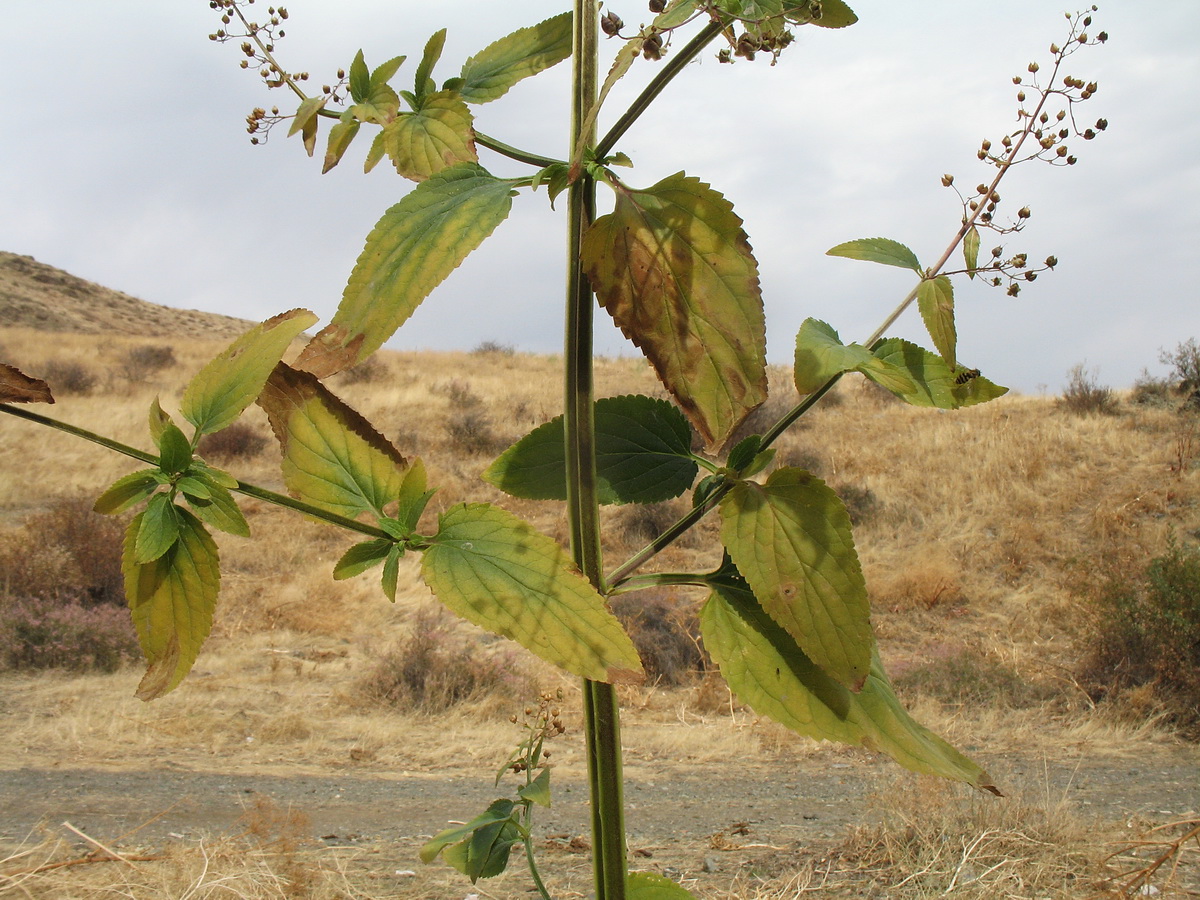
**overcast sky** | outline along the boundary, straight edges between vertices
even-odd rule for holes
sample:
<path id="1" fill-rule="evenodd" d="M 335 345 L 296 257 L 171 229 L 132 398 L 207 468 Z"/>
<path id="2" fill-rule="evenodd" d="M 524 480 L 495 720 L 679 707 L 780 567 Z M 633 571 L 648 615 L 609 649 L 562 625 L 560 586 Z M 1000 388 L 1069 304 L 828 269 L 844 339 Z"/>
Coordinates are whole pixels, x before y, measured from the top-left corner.
<path id="1" fill-rule="evenodd" d="M 281 127 L 266 147 L 251 147 L 242 119 L 254 105 L 294 108 L 295 100 L 238 68 L 238 48 L 206 40 L 218 24 L 206 0 L 2 0 L 0 70 L 8 111 L 0 142 L 0 249 L 17 252 L 156 303 L 259 319 L 301 305 L 329 319 L 367 233 L 381 214 L 412 187 L 384 163 L 367 176 L 360 168 L 370 137 L 361 135 L 340 166 L 325 176 Z M 805 27 L 780 62 L 720 66 L 709 53 L 674 83 L 659 112 L 638 124 L 621 146 L 637 164 L 626 180 L 643 187 L 681 169 L 723 191 L 743 218 L 761 268 L 771 361 L 789 362 L 798 326 L 807 315 L 825 319 L 848 341 L 864 338 L 912 285 L 904 271 L 824 256 L 828 247 L 856 237 L 885 236 L 905 242 L 925 261 L 936 259 L 957 226 L 961 207 L 939 181 L 947 171 L 968 188 L 991 175 L 974 157 L 982 137 L 997 139 L 1015 126 L 1014 76 L 1066 36 L 1065 8 L 1052 0 L 851 0 L 861 22 L 841 32 Z M 1112 387 L 1128 386 L 1145 366 L 1159 375 L 1158 353 L 1200 333 L 1195 267 L 1200 238 L 1200 5 L 1194 0 L 1161 0 L 1149 16 L 1143 2 L 1109 0 L 1094 18 L 1110 42 L 1075 55 L 1070 73 L 1101 85 L 1081 117 L 1109 119 L 1109 131 L 1091 143 L 1071 142 L 1080 163 L 1068 170 L 1030 164 L 1014 170 L 1001 190 L 1009 215 L 1027 203 L 1034 213 L 1026 232 L 1006 244 L 1038 260 L 1055 253 L 1061 264 L 1014 298 L 961 281 L 957 285 L 961 360 L 1023 392 L 1060 391 L 1070 366 L 1084 362 Z M 562 222 L 541 194 L 523 194 L 508 221 L 427 301 L 389 344 L 397 348 L 470 349 L 486 339 L 550 354 L 561 350 Z M 463 59 L 510 31 L 562 11 L 565 1 L 292 0 L 287 37 L 276 48 L 282 63 L 323 83 L 363 48 L 369 64 L 409 54 L 394 84 L 407 88 L 426 38 L 443 25 L 450 31 L 437 81 L 456 75 Z M 476 111 L 481 131 L 547 155 L 565 155 L 566 73 L 560 66 Z M 643 2 L 614 1 L 610 6 L 629 24 L 649 20 Z M 600 321 L 601 352 L 633 352 L 617 331 Z M 483 151 L 480 161 L 498 175 L 524 174 L 524 168 Z M 891 332 L 928 342 L 913 310 Z M 652 68 L 646 63 L 627 77 L 626 98 Z"/>

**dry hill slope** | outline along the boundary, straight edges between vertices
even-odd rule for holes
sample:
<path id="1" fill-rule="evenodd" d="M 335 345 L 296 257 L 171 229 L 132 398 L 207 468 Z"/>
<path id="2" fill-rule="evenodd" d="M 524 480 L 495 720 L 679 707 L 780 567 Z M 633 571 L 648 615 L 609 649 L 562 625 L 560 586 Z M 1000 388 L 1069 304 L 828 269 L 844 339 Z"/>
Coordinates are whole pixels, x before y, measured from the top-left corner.
<path id="1" fill-rule="evenodd" d="M 0 251 L 0 321 L 9 326 L 61 332 L 130 334 L 151 337 L 206 338 L 215 339 L 236 337 L 253 324 L 242 319 L 192 310 L 180 310 L 154 304 L 85 280 L 26 256 Z"/>

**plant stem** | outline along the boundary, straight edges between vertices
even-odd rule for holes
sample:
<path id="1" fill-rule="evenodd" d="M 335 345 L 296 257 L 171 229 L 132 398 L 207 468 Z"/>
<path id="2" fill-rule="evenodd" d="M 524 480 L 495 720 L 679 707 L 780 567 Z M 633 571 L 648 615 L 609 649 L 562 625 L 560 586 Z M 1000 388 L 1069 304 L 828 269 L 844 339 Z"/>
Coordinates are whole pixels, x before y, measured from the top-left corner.
<path id="1" fill-rule="evenodd" d="M 543 156 L 516 148 L 502 142 L 495 138 L 475 130 L 474 134 L 476 143 L 493 151 L 514 160 L 542 168 L 556 164 L 566 164 L 563 160 Z"/>
<path id="2" fill-rule="evenodd" d="M 599 591 L 603 588 L 595 461 L 593 362 L 593 310 L 591 289 L 583 269 L 581 251 L 584 234 L 595 216 L 595 183 L 585 173 L 570 186 L 568 197 L 568 266 L 564 360 L 565 404 L 564 408 L 567 502 L 572 551 L 576 565 Z M 584 715 L 592 821 L 594 880 L 597 900 L 624 900 L 627 868 L 624 832 L 619 714 L 615 691 L 611 684 L 587 681 L 583 682 Z M 595 0 L 574 0 L 571 146 L 594 141 L 594 133 L 585 133 L 586 116 L 597 94 L 598 15 Z"/>
<path id="3" fill-rule="evenodd" d="M 375 538 L 393 539 L 386 531 L 279 493 L 239 480 L 238 485 L 233 489 L 243 494 L 304 513 L 334 525 Z M 0 403 L 0 412 L 7 413 L 95 443 L 132 458 L 157 467 L 161 461 L 157 456 L 87 430 L 16 406 Z"/>

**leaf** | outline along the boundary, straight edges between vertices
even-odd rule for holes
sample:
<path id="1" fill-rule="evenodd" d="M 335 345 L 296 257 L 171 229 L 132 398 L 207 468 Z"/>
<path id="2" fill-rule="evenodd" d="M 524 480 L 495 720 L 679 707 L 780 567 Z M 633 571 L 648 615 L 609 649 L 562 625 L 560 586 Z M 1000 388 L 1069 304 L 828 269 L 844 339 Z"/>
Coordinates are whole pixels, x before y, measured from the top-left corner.
<path id="1" fill-rule="evenodd" d="M 619 186 L 614 212 L 597 220 L 584 235 L 582 260 L 599 300 L 625 334 L 646 354 L 660 378 L 711 448 L 723 444 L 749 412 L 765 400 L 767 393 L 764 316 L 756 262 L 738 216 L 723 196 L 698 180 L 678 172 L 643 192 Z"/>
<path id="2" fill-rule="evenodd" d="M 696 12 L 697 0 L 673 0 L 655 19 L 652 24 L 653 28 L 661 30 L 671 29 L 686 23 Z"/>
<path id="3" fill-rule="evenodd" d="M 313 375 L 279 364 L 268 380 L 259 401 L 280 444 L 283 457 L 281 467 L 285 483 L 293 495 L 335 513 L 352 517 L 365 513 L 385 516 L 384 508 L 398 497 L 407 463 L 399 451 L 370 425 L 364 418 L 328 391 Z"/>
<path id="4" fill-rule="evenodd" d="M 163 427 L 157 440 L 160 452 L 159 464 L 161 471 L 169 475 L 182 473 L 188 466 L 192 458 L 191 444 L 181 430 L 173 424 L 169 423 Z"/>
<path id="5" fill-rule="evenodd" d="M 1007 393 L 1008 388 L 997 385 L 989 380 L 963 368 L 951 369 L 941 357 L 910 342 L 895 338 L 884 341 L 875 351 L 875 355 L 883 361 L 904 371 L 914 383 L 914 389 L 909 392 L 892 391 L 913 406 L 947 409 L 964 408 L 995 399 Z"/>
<path id="6" fill-rule="evenodd" d="M 842 28 L 855 24 L 858 20 L 857 16 L 843 0 L 821 0 L 822 15 L 818 18 L 811 19 L 811 24 L 825 28 Z"/>
<path id="7" fill-rule="evenodd" d="M 147 510 L 134 518 L 126 532 L 122 562 L 126 593 L 140 644 L 149 664 L 135 695 L 142 700 L 154 699 L 174 689 L 192 667 L 200 648 L 210 631 L 220 579 L 218 549 L 202 525 L 189 511 L 177 507 L 178 539 L 167 551 L 152 562 L 141 564 L 136 559 L 136 545 Z"/>
<path id="8" fill-rule="evenodd" d="M 792 730 L 812 738 L 864 746 L 886 754 L 910 770 L 963 781 L 979 789 L 999 793 L 985 771 L 914 720 L 900 706 L 875 653 L 862 691 L 854 694 L 812 662 L 789 635 L 767 615 L 744 583 L 733 582 L 716 586 L 700 611 L 700 621 L 704 642 L 731 688 L 759 714 L 768 716 Z"/>
<path id="9" fill-rule="evenodd" d="M 467 103 L 482 104 L 498 99 L 517 83 L 546 69 L 569 57 L 572 51 L 572 13 L 566 12 L 529 27 L 522 28 L 495 42 L 465 62 L 461 72 L 462 83 L 459 90 Z"/>
<path id="10" fill-rule="evenodd" d="M 368 98 L 370 91 L 370 72 L 365 63 L 363 52 L 360 48 L 351 65 L 349 75 L 349 83 L 352 99 L 359 103 L 363 102 Z"/>
<path id="11" fill-rule="evenodd" d="M 384 562 L 394 545 L 393 541 L 386 539 L 376 539 L 355 544 L 346 551 L 336 564 L 333 571 L 333 579 L 344 580 L 358 575 Z"/>
<path id="12" fill-rule="evenodd" d="M 209 498 L 202 500 L 187 496 L 186 498 L 193 512 L 208 525 L 221 531 L 243 537 L 250 537 L 249 525 L 229 490 L 221 484 L 209 479 L 207 483 Z"/>
<path id="13" fill-rule="evenodd" d="M 432 72 L 442 53 L 444 46 L 447 30 L 443 28 L 431 36 L 425 47 L 422 59 L 418 66 L 415 76 L 415 94 L 419 102 L 423 100 L 426 94 L 437 88 L 432 81 Z"/>
<path id="14" fill-rule="evenodd" d="M 324 377 L 356 364 L 380 347 L 402 325 L 427 295 L 451 273 L 507 216 L 511 207 L 511 187 L 476 164 L 462 163 L 425 180 L 385 213 L 372 231 L 352 273 L 332 323 L 319 333 L 304 350 L 295 365 Z"/>
<path id="15" fill-rule="evenodd" d="M 617 82 L 626 74 L 642 53 L 643 40 L 639 37 L 625 42 L 618 51 L 596 98 L 580 126 L 578 141 L 572 151 L 571 164 L 569 171 L 571 182 L 577 177 L 582 167 L 588 149 L 593 140 L 593 130 L 600 111 L 608 95 Z"/>
<path id="16" fill-rule="evenodd" d="M 978 256 L 981 240 L 977 227 L 973 224 L 964 237 L 963 242 L 964 261 L 970 278 L 974 279 L 978 265 Z"/>
<path id="17" fill-rule="evenodd" d="M 381 586 L 385 594 L 391 602 L 395 604 L 398 578 L 398 563 L 404 552 L 400 545 L 394 544 L 389 552 L 385 561 L 381 579 Z"/>
<path id="18" fill-rule="evenodd" d="M 157 395 L 151 405 L 148 416 L 148 427 L 152 438 L 157 446 L 161 444 L 163 431 L 167 425 L 174 425 L 172 418 L 161 407 Z"/>
<path id="19" fill-rule="evenodd" d="M 132 473 L 117 480 L 97 499 L 92 510 L 102 514 L 111 515 L 122 512 L 139 502 L 149 497 L 159 486 L 159 480 L 155 477 L 157 470 L 149 469 Z"/>
<path id="20" fill-rule="evenodd" d="M 152 496 L 145 511 L 139 515 L 140 527 L 135 539 L 133 562 L 140 564 L 150 563 L 159 558 L 173 546 L 179 537 L 179 526 L 178 509 L 167 494 L 161 493 Z"/>
<path id="21" fill-rule="evenodd" d="M 810 658 L 839 681 L 858 691 L 867 677 L 874 640 L 870 623 L 870 608 L 860 564 L 854 546 L 849 517 L 837 494 L 813 475 L 796 468 L 780 468 L 771 474 L 765 484 L 741 481 L 720 501 L 722 543 L 768 614 L 788 632 Z"/>
<path id="22" fill-rule="evenodd" d="M 269 375 L 297 336 L 318 321 L 318 317 L 309 311 L 297 309 L 273 317 L 254 327 L 236 340 L 203 368 L 187 385 L 181 403 L 181 413 L 202 435 L 218 431 L 235 421 L 261 392 Z"/>
<path id="23" fill-rule="evenodd" d="M 372 95 L 379 89 L 387 85 L 397 72 L 402 64 L 406 61 L 406 56 L 402 55 L 392 58 L 374 69 L 370 75 L 369 90 Z"/>
<path id="24" fill-rule="evenodd" d="M 919 275 L 923 275 L 923 270 L 915 254 L 903 244 L 886 238 L 870 238 L 852 241 L 840 244 L 827 251 L 826 255 L 869 261 L 892 266 L 912 269 Z"/>
<path id="25" fill-rule="evenodd" d="M 311 125 L 315 126 L 315 121 L 319 115 L 320 111 L 324 108 L 327 98 L 323 97 L 312 97 L 304 99 L 299 106 L 287 135 L 289 137 L 298 132 L 304 130 Z"/>
<path id="26" fill-rule="evenodd" d="M 641 664 L 632 643 L 594 588 L 580 575 L 561 546 L 512 514 L 487 504 L 455 505 L 440 517 L 440 527 L 422 561 L 422 576 L 441 602 L 457 614 L 482 627 L 515 640 L 535 654 L 573 674 L 596 681 L 633 684 L 642 680 Z"/>
<path id="27" fill-rule="evenodd" d="M 361 127 L 359 122 L 354 120 L 340 122 L 332 127 L 329 134 L 327 148 L 322 168 L 322 174 L 327 173 L 339 163 L 342 157 Z"/>
<path id="28" fill-rule="evenodd" d="M 809 394 L 818 390 L 831 378 L 844 372 L 855 371 L 869 374 L 874 380 L 891 385 L 892 390 L 909 391 L 914 388 L 912 381 L 901 371 L 878 359 L 866 348 L 858 344 L 843 345 L 836 331 L 825 322 L 810 318 L 804 321 L 797 336 L 793 373 L 796 386 L 800 394 Z"/>
<path id="29" fill-rule="evenodd" d="M 632 395 L 596 401 L 594 413 L 598 496 L 601 504 L 650 503 L 678 497 L 692 485 L 698 468 L 690 450 L 691 430 L 685 417 L 669 402 L 651 397 Z M 513 496 L 531 499 L 567 499 L 563 417 L 559 416 L 538 428 L 510 447 L 483 473 L 483 479 Z"/>
<path id="30" fill-rule="evenodd" d="M 188 498 L 192 498 L 206 500 L 211 498 L 211 491 L 208 485 L 203 479 L 190 474 L 186 474 L 176 482 L 176 487 Z"/>
<path id="31" fill-rule="evenodd" d="M 942 275 L 935 278 L 923 280 L 918 287 L 917 297 L 919 310 L 936 349 L 941 355 L 947 366 L 953 370 L 956 366 L 956 333 L 954 317 L 954 304 L 953 287 L 948 277 Z"/>
<path id="32" fill-rule="evenodd" d="M 49 386 L 45 381 L 25 375 L 17 368 L 4 364 L 0 364 L 0 402 L 42 402 L 51 404 L 55 403 Z"/>
<path id="33" fill-rule="evenodd" d="M 550 773 L 550 769 L 544 767 L 531 782 L 520 789 L 518 793 L 521 798 L 535 803 L 546 808 L 551 808 Z"/>
<path id="34" fill-rule="evenodd" d="M 513 801 L 502 799 L 493 802 L 484 813 L 462 826 L 441 832 L 421 848 L 420 857 L 424 863 L 429 863 L 439 854 L 474 883 L 480 878 L 493 877 L 503 872 L 507 865 L 512 845 L 520 841 L 520 833 L 512 819 Z"/>
<path id="35" fill-rule="evenodd" d="M 426 472 L 421 459 L 414 459 L 405 476 L 398 497 L 398 506 L 395 518 L 403 529 L 405 537 L 416 529 L 418 522 L 435 490 L 427 490 Z"/>
<path id="36" fill-rule="evenodd" d="M 666 877 L 653 872 L 630 872 L 627 877 L 625 894 L 626 900 L 696 900 L 695 896 L 677 883 Z"/>
<path id="37" fill-rule="evenodd" d="M 420 182 L 459 163 L 476 163 L 478 158 L 475 146 L 472 115 L 463 100 L 454 92 L 446 91 L 427 96 L 416 111 L 398 117 L 386 126 L 383 132 L 383 146 L 399 174 L 414 181 Z"/>

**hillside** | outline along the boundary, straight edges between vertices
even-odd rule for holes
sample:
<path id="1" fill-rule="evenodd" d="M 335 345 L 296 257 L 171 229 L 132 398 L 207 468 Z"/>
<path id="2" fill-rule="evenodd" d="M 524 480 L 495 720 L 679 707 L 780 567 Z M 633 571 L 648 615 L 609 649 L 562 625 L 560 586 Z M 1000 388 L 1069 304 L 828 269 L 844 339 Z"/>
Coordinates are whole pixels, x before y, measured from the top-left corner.
<path id="1" fill-rule="evenodd" d="M 59 332 L 136 335 L 147 337 L 175 337 L 183 339 L 231 338 L 246 330 L 251 323 L 236 318 L 193 310 L 179 310 L 148 302 L 83 279 L 27 256 L 0 251 L 0 321 L 9 326 Z"/>

